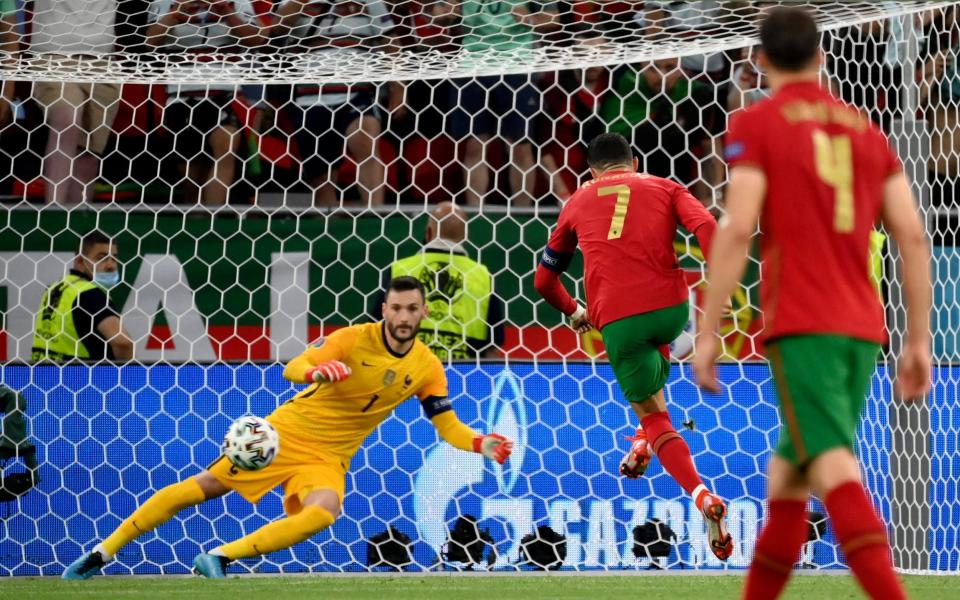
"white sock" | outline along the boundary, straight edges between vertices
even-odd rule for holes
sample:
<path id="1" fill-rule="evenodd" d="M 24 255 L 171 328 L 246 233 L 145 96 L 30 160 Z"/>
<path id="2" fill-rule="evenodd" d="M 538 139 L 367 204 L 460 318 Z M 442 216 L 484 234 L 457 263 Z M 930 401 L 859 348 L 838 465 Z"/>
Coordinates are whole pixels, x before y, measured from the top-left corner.
<path id="1" fill-rule="evenodd" d="M 219 547 L 215 548 L 207 553 L 214 556 L 226 557 L 225 556 L 223 552 Z"/>
<path id="2" fill-rule="evenodd" d="M 91 552 L 96 552 L 100 554 L 104 563 L 108 562 L 113 559 L 113 555 L 107 553 L 103 548 L 102 543 L 98 543 L 92 550 Z"/>
<path id="3" fill-rule="evenodd" d="M 701 494 L 708 491 L 704 484 L 699 484 L 693 491 L 691 495 L 696 504 Z"/>

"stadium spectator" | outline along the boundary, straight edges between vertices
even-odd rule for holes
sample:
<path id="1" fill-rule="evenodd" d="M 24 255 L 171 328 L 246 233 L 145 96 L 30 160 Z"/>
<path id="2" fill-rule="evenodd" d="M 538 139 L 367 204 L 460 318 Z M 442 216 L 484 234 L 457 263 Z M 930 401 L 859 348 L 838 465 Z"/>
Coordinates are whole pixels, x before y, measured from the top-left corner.
<path id="1" fill-rule="evenodd" d="M 549 174 L 551 181 L 551 190 L 559 199 L 564 200 L 580 185 L 581 179 L 588 171 L 583 140 L 592 139 L 605 132 L 605 125 L 598 115 L 598 110 L 609 87 L 609 69 L 604 66 L 595 66 L 582 69 L 565 70 L 546 74 L 543 81 L 543 109 L 539 115 L 539 126 L 538 147 L 543 149 L 542 159 L 544 170 Z M 606 43 L 606 39 L 598 35 L 584 33 L 577 42 L 587 49 Z"/>
<path id="2" fill-rule="evenodd" d="M 377 145 L 382 132 L 381 115 L 377 105 L 377 86 L 367 83 L 349 84 L 298 84 L 293 87 L 292 98 L 286 107 L 296 128 L 296 138 L 302 161 L 303 176 L 314 189 L 315 204 L 332 206 L 341 204 L 343 194 L 334 177 L 337 166 L 348 153 L 358 164 L 356 177 L 361 204 L 365 206 L 383 205 L 385 197 L 384 184 L 385 170 Z M 273 29 L 274 35 L 286 39 L 290 51 L 308 51 L 319 57 L 335 49 L 355 51 L 358 60 L 362 60 L 365 49 L 385 47 L 394 24 L 387 6 L 382 0 L 335 0 L 329 1 L 287 0 L 277 9 L 278 23 Z"/>
<path id="3" fill-rule="evenodd" d="M 194 204 L 199 200 L 208 205 L 220 205 L 225 203 L 236 172 L 236 153 L 241 137 L 238 132 L 247 125 L 248 107 L 243 93 L 236 85 L 225 83 L 182 83 L 167 85 L 167 98 L 163 119 L 164 129 L 173 136 L 173 149 L 180 162 L 178 166 L 186 202 Z M 254 12 L 249 0 L 155 0 L 150 5 L 151 23 L 146 34 L 146 44 L 150 47 L 197 54 L 229 51 L 243 46 L 254 47 L 265 43 L 259 28 L 253 21 Z"/>
<path id="4" fill-rule="evenodd" d="M 74 259 L 70 272 L 65 278 L 49 287 L 42 296 L 32 351 L 32 361 L 68 362 L 73 360 L 96 361 L 105 360 L 128 361 L 133 359 L 134 346 L 129 335 L 122 325 L 120 315 L 110 304 L 107 291 L 120 282 L 119 267 L 116 257 L 118 251 L 116 243 L 99 231 L 93 231 L 82 238 L 79 255 Z"/>
<path id="5" fill-rule="evenodd" d="M 16 18 L 17 12 L 15 0 L 0 0 L 0 52 L 5 52 L 12 55 L 19 51 L 18 35 L 16 29 Z M 13 106 L 15 82 L 10 80 L 1 82 L 2 88 L 0 95 L 0 130 L 6 127 L 14 118 Z"/>
<path id="6" fill-rule="evenodd" d="M 423 321 L 418 337 L 443 361 L 498 357 L 504 341 L 504 312 L 503 303 L 493 290 L 493 277 L 485 266 L 469 257 L 463 245 L 467 231 L 467 216 L 463 209 L 450 202 L 443 202 L 434 209 L 428 218 L 424 235 L 424 246 L 420 253 L 395 261 L 385 275 L 384 281 L 407 275 L 415 277 L 424 287 L 429 314 Z M 379 291 L 370 307 L 370 312 L 375 320 L 381 319 L 385 292 Z"/>
<path id="7" fill-rule="evenodd" d="M 898 44 L 892 43 L 892 21 L 879 20 L 865 23 L 834 32 L 828 45 L 828 69 L 837 95 L 845 101 L 868 111 L 872 120 L 888 131 L 898 105 L 901 86 L 903 57 L 897 54 Z"/>
<path id="8" fill-rule="evenodd" d="M 453 109 L 450 80 L 445 79 L 418 79 L 401 83 L 391 82 L 388 86 L 386 129 L 390 140 L 403 158 L 399 165 L 399 176 L 404 180 L 401 185 L 407 196 L 400 201 L 415 203 L 449 198 L 462 188 L 459 169 L 451 160 L 454 150 L 452 141 L 444 134 L 444 119 Z M 399 47 L 416 52 L 447 52 L 455 50 L 459 44 L 460 29 L 451 4 L 443 1 L 428 3 L 409 0 L 396 5 L 394 15 L 398 24 L 394 37 Z"/>
<path id="9" fill-rule="evenodd" d="M 92 198 L 94 183 L 99 174 L 101 156 L 106 147 L 111 132 L 110 128 L 118 107 L 119 85 L 107 82 L 88 83 L 78 82 L 40 82 L 35 85 L 34 96 L 45 109 L 45 121 L 50 131 L 43 162 L 43 174 L 46 186 L 45 195 L 48 203 L 68 204 L 88 201 Z M 81 68 L 88 74 L 93 70 L 105 68 L 108 54 L 114 51 L 116 39 L 114 29 L 117 6 L 117 0 L 89 0 L 79 3 L 50 0 L 36 0 L 33 4 L 31 43 L 29 49 L 33 54 L 41 54 L 51 68 Z"/>
<path id="10" fill-rule="evenodd" d="M 927 180 L 930 185 L 930 203 L 935 208 L 954 208 L 960 205 L 960 134 L 960 111 L 957 106 L 960 101 L 960 73 L 957 69 L 957 55 L 960 48 L 960 25 L 957 21 L 957 10 L 953 7 L 944 10 L 926 11 L 917 16 L 914 26 L 922 31 L 925 38 L 915 72 L 915 80 L 918 86 L 918 101 L 930 135 L 930 150 L 927 163 Z M 936 231 L 952 231 L 956 228 L 944 222 L 935 227 Z"/>
<path id="11" fill-rule="evenodd" d="M 394 17 L 398 24 L 395 35 L 398 45 L 416 51 L 434 50 L 439 51 L 452 51 L 458 47 L 460 33 L 453 4 L 444 0 L 422 2 L 414 0 L 402 0 L 394 3 Z"/>
<path id="12" fill-rule="evenodd" d="M 509 146 L 509 176 L 512 201 L 518 205 L 530 206 L 536 174 L 533 147 L 530 139 L 534 118 L 539 108 L 539 94 L 530 74 L 482 76 L 453 82 L 451 104 L 460 107 L 449 115 L 450 130 L 455 140 L 463 140 L 463 161 L 467 204 L 478 205 L 486 198 L 491 188 L 490 168 L 485 160 L 486 148 L 492 138 L 503 137 Z M 467 53 L 503 52 L 506 60 L 519 60 L 535 43 L 534 31 L 547 31 L 555 27 L 556 13 L 551 9 L 531 11 L 524 0 L 469 0 L 454 5 L 453 10 L 460 15 L 464 33 L 463 46 Z"/>
<path id="13" fill-rule="evenodd" d="M 644 36 L 660 40 L 702 37 L 722 33 L 722 17 L 726 15 L 722 1 L 715 0 L 678 1 L 676 0 L 646 0 L 642 9 L 634 14 L 634 23 L 639 25 Z M 711 74 L 711 79 L 717 80 L 725 71 L 727 65 L 723 53 L 718 52 L 707 55 L 693 55 L 684 57 L 681 61 L 681 67 L 693 76 Z"/>
<path id="14" fill-rule="evenodd" d="M 755 50 L 747 47 L 743 52 L 741 60 L 734 63 L 730 86 L 727 95 L 726 110 L 728 115 L 742 108 L 747 107 L 768 96 L 770 92 L 768 83 L 765 76 L 759 71 L 755 62 Z"/>
<path id="15" fill-rule="evenodd" d="M 714 101 L 714 91 L 710 84 L 689 78 L 680 67 L 679 58 L 667 58 L 648 63 L 640 68 L 630 65 L 624 66 L 615 73 L 612 89 L 603 102 L 601 115 L 611 132 L 619 133 L 631 141 L 636 153 L 643 159 L 645 172 L 658 176 L 673 178 L 691 189 L 701 201 L 709 201 L 712 191 L 706 184 L 718 185 L 718 171 L 706 163 L 701 170 L 701 160 L 711 163 L 716 163 L 714 138 L 719 137 L 723 124 Z"/>

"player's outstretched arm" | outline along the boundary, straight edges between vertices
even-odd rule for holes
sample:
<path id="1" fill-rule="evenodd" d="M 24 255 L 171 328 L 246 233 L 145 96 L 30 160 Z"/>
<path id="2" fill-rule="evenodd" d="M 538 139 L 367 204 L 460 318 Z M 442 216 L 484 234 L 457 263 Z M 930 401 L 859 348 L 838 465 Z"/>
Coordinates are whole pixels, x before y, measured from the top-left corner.
<path id="1" fill-rule="evenodd" d="M 897 365 L 896 390 L 900 397 L 911 400 L 921 398 L 929 391 L 931 370 L 929 320 L 931 305 L 930 256 L 928 241 L 918 214 L 915 200 L 906 176 L 901 172 L 890 177 L 885 184 L 881 219 L 884 226 L 897 242 L 903 261 L 903 283 L 907 306 L 907 334 L 901 357 Z"/>
<path id="2" fill-rule="evenodd" d="M 430 417 L 433 424 L 442 438 L 448 443 L 456 448 L 481 454 L 490 459 L 502 464 L 506 462 L 512 452 L 513 442 L 505 437 L 496 433 L 480 434 L 460 421 L 450 406 L 449 398 L 430 398 L 424 402 L 424 411 L 429 411 L 428 403 L 434 407 L 446 406 L 446 408 Z"/>
<path id="3" fill-rule="evenodd" d="M 704 307 L 705 313 L 701 328 L 698 334 L 694 362 L 694 372 L 697 383 L 706 390 L 713 392 L 719 391 L 714 364 L 720 353 L 720 341 L 717 335 L 720 320 L 727 302 L 742 278 L 745 271 L 751 239 L 755 231 L 766 191 L 766 177 L 762 170 L 753 166 L 741 166 L 732 168 L 727 193 L 726 215 L 722 218 L 716 235 L 712 241 L 708 274 L 708 288 Z"/>
<path id="4" fill-rule="evenodd" d="M 351 368 L 343 362 L 347 357 L 355 339 L 355 335 L 346 328 L 335 332 L 321 342 L 312 344 L 300 355 L 287 363 L 283 374 L 284 378 L 294 383 L 338 382 L 345 379 L 351 375 Z"/>

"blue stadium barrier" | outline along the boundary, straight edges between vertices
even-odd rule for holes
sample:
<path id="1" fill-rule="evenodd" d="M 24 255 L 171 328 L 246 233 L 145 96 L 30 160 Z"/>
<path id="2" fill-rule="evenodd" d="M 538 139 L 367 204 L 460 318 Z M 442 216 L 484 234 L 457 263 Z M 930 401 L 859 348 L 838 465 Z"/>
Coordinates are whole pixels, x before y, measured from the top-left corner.
<path id="1" fill-rule="evenodd" d="M 366 540 L 391 525 L 414 539 L 412 571 L 431 568 L 454 520 L 461 514 L 475 515 L 497 543 L 498 559 L 493 568 L 517 568 L 520 538 L 543 523 L 567 534 L 566 568 L 589 569 L 643 568 L 648 562 L 633 559 L 631 530 L 653 517 L 669 523 L 679 541 L 665 565 L 671 568 L 723 566 L 707 550 L 702 521 L 680 488 L 655 463 L 642 480 L 624 480 L 616 471 L 634 420 L 607 364 L 524 364 L 514 365 L 454 366 L 448 370 L 454 406 L 461 418 L 478 429 L 499 431 L 517 441 L 512 461 L 504 468 L 443 444 L 415 401 L 404 403 L 362 446 L 348 475 L 344 514 L 330 530 L 292 548 L 233 568 L 240 572 L 360 571 L 366 569 Z M 0 575 L 58 574 L 82 551 L 106 535 L 155 490 L 194 473 L 217 457 L 223 433 L 234 418 L 249 413 L 266 415 L 294 392 L 277 365 L 193 366 L 2 367 L 3 383 L 26 394 L 42 482 L 20 501 L 0 507 Z M 762 472 L 779 430 L 772 383 L 766 364 L 722 365 L 719 371 L 729 391 L 717 396 L 701 395 L 675 365 L 667 389 L 672 419 L 690 446 L 708 483 L 730 501 L 731 526 L 739 544 L 727 567 L 747 566 L 762 517 L 765 482 Z M 187 573 L 192 556 L 281 516 L 281 496 L 273 491 L 254 508 L 234 493 L 187 511 L 122 550 L 106 572 L 117 574 Z M 956 434 L 960 418 L 956 392 L 957 370 L 945 368 L 936 372 L 936 389 L 931 398 L 933 431 L 931 448 L 935 481 L 960 481 Z M 889 515 L 889 445 L 886 403 L 890 392 L 878 374 L 860 433 L 860 453 L 879 507 Z M 957 568 L 958 486 L 933 485 L 929 496 L 933 509 L 932 568 Z M 830 536 L 809 546 L 803 559 L 814 567 L 837 567 L 843 565 Z"/>

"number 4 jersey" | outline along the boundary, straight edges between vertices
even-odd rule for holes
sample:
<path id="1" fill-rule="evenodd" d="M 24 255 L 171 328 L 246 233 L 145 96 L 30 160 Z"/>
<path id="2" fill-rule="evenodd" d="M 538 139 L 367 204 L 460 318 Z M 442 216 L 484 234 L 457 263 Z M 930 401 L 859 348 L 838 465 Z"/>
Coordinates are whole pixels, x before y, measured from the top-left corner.
<path id="1" fill-rule="evenodd" d="M 608 172 L 580 187 L 564 205 L 541 262 L 540 268 L 556 272 L 566 271 L 578 243 L 584 258 L 585 284 L 589 315 L 594 326 L 600 330 L 608 323 L 627 317 L 675 305 L 689 299 L 689 289 L 673 248 L 679 224 L 696 235 L 702 249 L 707 250 L 716 226 L 716 220 L 686 188 L 669 180 L 645 174 L 622 170 Z M 547 295 L 547 299 L 557 308 L 565 310 L 564 300 Z"/>
<path id="2" fill-rule="evenodd" d="M 726 141 L 726 158 L 731 167 L 750 166 L 761 169 L 766 177 L 766 194 L 760 223 L 762 268 L 761 307 L 764 313 L 764 339 L 800 334 L 839 334 L 881 343 L 885 341 L 883 308 L 870 276 L 869 255 L 870 236 L 880 216 L 884 184 L 902 168 L 883 133 L 863 114 L 833 97 L 814 81 L 786 85 L 774 96 L 733 116 Z"/>

